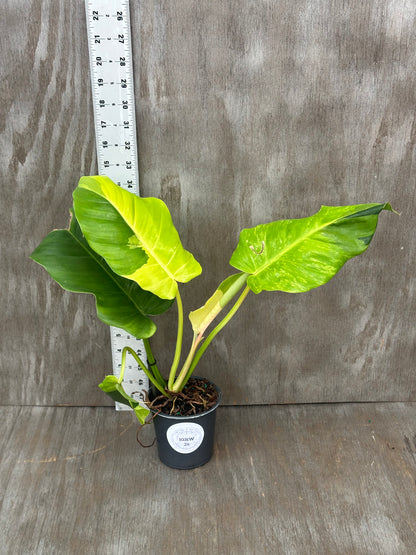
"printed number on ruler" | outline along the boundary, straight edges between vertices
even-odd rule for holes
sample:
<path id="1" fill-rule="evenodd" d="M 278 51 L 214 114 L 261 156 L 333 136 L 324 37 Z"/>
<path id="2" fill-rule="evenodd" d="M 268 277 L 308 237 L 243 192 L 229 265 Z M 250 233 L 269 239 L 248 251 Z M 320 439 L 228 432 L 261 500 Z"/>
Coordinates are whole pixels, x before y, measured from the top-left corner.
<path id="1" fill-rule="evenodd" d="M 128 0 L 86 0 L 89 43 L 91 76 L 95 123 L 98 163 L 100 173 L 108 176 L 123 187 L 138 194 L 138 171 L 132 59 L 131 48 L 131 33 Z"/>
<path id="2" fill-rule="evenodd" d="M 109 177 L 123 188 L 139 194 L 138 162 L 136 132 L 133 77 L 133 68 L 131 46 L 131 32 L 128 0 L 86 0 L 86 10 L 95 128 L 99 173 Z M 143 357 L 145 351 L 142 341 L 130 336 L 122 329 L 111 327 L 111 341 L 113 372 L 119 376 L 121 365 L 121 356 L 124 346 L 128 345 Z M 137 400 L 143 400 L 143 391 L 148 389 L 148 378 L 128 354 L 123 383 L 126 392 Z M 125 405 L 116 402 L 116 408 L 120 410 L 127 409 Z"/>

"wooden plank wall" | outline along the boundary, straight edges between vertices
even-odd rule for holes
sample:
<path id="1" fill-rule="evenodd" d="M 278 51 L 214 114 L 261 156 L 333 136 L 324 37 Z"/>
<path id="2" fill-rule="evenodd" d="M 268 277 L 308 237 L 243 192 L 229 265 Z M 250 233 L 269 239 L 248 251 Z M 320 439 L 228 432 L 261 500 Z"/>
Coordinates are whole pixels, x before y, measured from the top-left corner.
<path id="1" fill-rule="evenodd" d="M 269 293 L 249 297 L 238 316 L 210 350 L 200 371 L 223 387 L 225 404 L 386 400 L 415 400 L 415 210 L 416 4 L 407 0 L 347 2 L 339 0 L 214 1 L 186 1 L 132 1 L 132 14 L 141 184 L 142 194 L 161 197 L 168 202 L 186 247 L 196 255 L 206 272 L 183 291 L 187 309 L 197 308 L 229 272 L 228 262 L 241 228 L 276 219 L 308 216 L 322 205 L 390 201 L 402 215 L 382 214 L 378 233 L 366 255 L 349 263 L 331 283 L 305 295 Z M 96 173 L 96 165 L 83 0 L 15 0 L 0 7 L 1 72 L 0 86 L 1 262 L 1 402 L 5 404 L 108 404 L 96 385 L 111 368 L 108 328 L 95 319 L 93 299 L 64 293 L 27 256 L 50 229 L 67 225 L 71 193 L 81 175 Z M 154 343 L 161 366 L 168 366 L 173 339 L 174 311 L 165 322 L 159 319 L 159 334 Z"/>

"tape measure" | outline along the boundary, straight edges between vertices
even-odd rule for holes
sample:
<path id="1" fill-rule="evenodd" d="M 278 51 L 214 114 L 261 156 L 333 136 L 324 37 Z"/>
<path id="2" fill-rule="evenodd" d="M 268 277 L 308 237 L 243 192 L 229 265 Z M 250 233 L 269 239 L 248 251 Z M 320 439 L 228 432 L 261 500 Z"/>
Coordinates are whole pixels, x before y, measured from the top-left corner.
<path id="1" fill-rule="evenodd" d="M 85 0 L 89 52 L 96 144 L 99 174 L 107 176 L 123 188 L 139 195 L 139 183 L 135 112 L 129 0 Z M 110 327 L 113 369 L 114 375 L 119 375 L 121 364 L 121 356 L 124 346 L 128 345 L 143 358 L 145 354 L 143 342 L 131 336 L 122 329 Z M 127 393 L 137 400 L 143 400 L 142 390 L 148 390 L 148 378 L 133 360 L 126 364 L 123 385 Z M 118 410 L 131 410 L 123 404 L 115 403 Z"/>

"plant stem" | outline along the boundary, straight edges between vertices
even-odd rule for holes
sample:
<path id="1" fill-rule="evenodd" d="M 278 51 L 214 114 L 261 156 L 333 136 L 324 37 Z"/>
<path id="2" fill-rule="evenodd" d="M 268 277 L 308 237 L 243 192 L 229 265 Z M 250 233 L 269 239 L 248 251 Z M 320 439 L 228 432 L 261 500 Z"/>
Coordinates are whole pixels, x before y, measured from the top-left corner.
<path id="1" fill-rule="evenodd" d="M 126 358 L 127 352 L 131 354 L 149 379 L 156 388 L 163 394 L 167 396 L 167 394 L 163 387 L 158 382 L 137 354 L 131 347 L 125 346 L 122 352 L 122 360 L 119 381 L 120 385 L 124 376 Z"/>
<path id="2" fill-rule="evenodd" d="M 160 384 L 160 385 L 164 387 L 166 386 L 166 382 L 161 375 L 152 352 L 149 340 L 146 337 L 143 341 L 145 347 L 148 365 L 155 378 Z"/>
<path id="3" fill-rule="evenodd" d="M 185 376 L 182 376 L 185 364 L 172 390 L 173 391 L 181 391 L 189 379 L 204 352 L 215 337 L 225 326 L 235 314 L 250 291 L 250 287 L 246 286 L 239 298 L 228 313 L 210 333 L 201 346 L 195 356 L 192 357 L 191 362 Z M 193 354 L 199 342 L 197 342 L 191 350 L 193 356 Z"/>
<path id="4" fill-rule="evenodd" d="M 184 364 L 176 380 L 169 389 L 170 391 L 177 392 L 182 389 L 181 385 L 187 383 L 184 380 L 190 366 L 192 362 L 197 347 L 202 339 L 202 336 L 194 334 L 192 345 Z"/>
<path id="5" fill-rule="evenodd" d="M 127 348 L 125 347 L 122 352 L 121 366 L 120 373 L 118 380 L 121 385 L 122 382 L 124 377 L 126 360 L 127 352 Z"/>
<path id="6" fill-rule="evenodd" d="M 183 335 L 183 306 L 178 287 L 178 290 L 176 296 L 178 315 L 178 324 L 176 346 L 174 358 L 172 364 L 169 375 L 168 384 L 168 389 L 171 390 L 173 386 L 175 379 L 176 372 L 179 364 L 181 354 Z"/>

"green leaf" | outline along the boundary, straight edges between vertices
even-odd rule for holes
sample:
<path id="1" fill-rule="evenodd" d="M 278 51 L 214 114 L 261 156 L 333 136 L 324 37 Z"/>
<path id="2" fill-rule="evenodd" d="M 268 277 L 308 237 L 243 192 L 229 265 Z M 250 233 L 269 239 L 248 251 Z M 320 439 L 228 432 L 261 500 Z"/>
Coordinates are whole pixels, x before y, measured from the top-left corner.
<path id="1" fill-rule="evenodd" d="M 144 424 L 146 418 L 150 412 L 150 410 L 143 406 L 138 402 L 127 394 L 122 386 L 119 382 L 118 378 L 112 375 L 108 375 L 99 386 L 105 393 L 111 397 L 113 401 L 124 404 L 132 408 L 141 424 Z"/>
<path id="2" fill-rule="evenodd" d="M 247 281 L 248 273 L 239 273 L 228 277 L 222 282 L 214 293 L 202 307 L 194 311 L 190 312 L 189 317 L 195 334 L 202 334 L 209 325 L 232 298 L 234 297 Z"/>
<path id="3" fill-rule="evenodd" d="M 131 407 L 132 407 L 136 415 L 136 416 L 141 424 L 144 424 L 148 415 L 150 414 L 150 410 L 137 403 L 135 407 L 131 402 Z"/>
<path id="4" fill-rule="evenodd" d="M 148 315 L 155 315 L 166 311 L 171 306 L 172 301 L 163 300 L 149 292 L 140 288 L 136 283 L 119 276 L 113 272 L 104 260 L 91 249 L 82 234 L 75 217 L 73 216 L 69 230 L 56 230 L 51 232 L 32 253 L 31 258 L 45 268 L 51 276 L 65 289 L 74 292 L 95 294 L 97 315 L 104 323 L 121 328 L 138 338 L 147 338 L 154 334 L 156 327 Z"/>
<path id="5" fill-rule="evenodd" d="M 107 375 L 101 384 L 99 384 L 99 387 L 106 393 L 116 392 L 117 391 L 117 387 L 119 384 L 119 378 L 113 375 Z M 120 401 L 123 402 L 125 401 Z"/>
<path id="6" fill-rule="evenodd" d="M 95 177 L 82 177 L 74 194 L 75 212 L 83 232 L 90 246 L 105 259 L 114 272 L 121 276 L 133 280 L 143 288 L 165 299 L 173 299 L 177 291 L 177 282 L 187 282 L 201 273 L 201 267 L 191 254 L 183 248 L 167 207 L 159 198 L 141 198 L 115 185 L 109 178 L 102 176 Z"/>
<path id="7" fill-rule="evenodd" d="M 248 286 L 256 293 L 266 290 L 277 290 L 295 293 L 308 291 L 327 282 L 336 274 L 346 261 L 366 250 L 375 232 L 379 214 L 383 209 L 393 211 L 389 203 L 333 207 L 322 206 L 318 213 L 308 218 L 278 221 L 243 230 L 240 235 L 239 243 L 231 258 L 230 263 L 233 267 L 250 274 L 247 281 Z"/>

